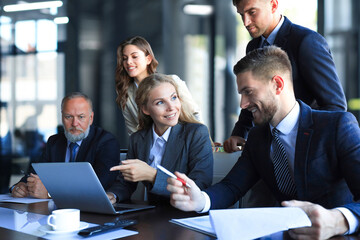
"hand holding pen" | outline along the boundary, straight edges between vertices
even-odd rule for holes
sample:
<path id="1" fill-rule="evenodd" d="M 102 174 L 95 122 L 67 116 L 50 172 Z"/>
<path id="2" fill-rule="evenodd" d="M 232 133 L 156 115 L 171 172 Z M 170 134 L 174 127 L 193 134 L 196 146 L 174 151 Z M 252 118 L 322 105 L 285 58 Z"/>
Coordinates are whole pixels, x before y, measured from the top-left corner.
<path id="1" fill-rule="evenodd" d="M 186 211 L 196 211 L 200 212 L 204 209 L 206 201 L 205 194 L 203 194 L 199 188 L 192 179 L 188 178 L 185 174 L 175 172 L 175 176 L 181 179 L 192 188 L 184 187 L 183 183 L 172 177 L 167 179 L 167 189 L 170 193 L 170 201 L 171 205 L 181 210 Z"/>
<path id="2" fill-rule="evenodd" d="M 16 184 L 13 188 L 11 192 L 11 196 L 13 197 L 20 198 L 27 197 L 29 194 L 27 186 L 27 184 L 23 182 L 20 182 Z"/>
<path id="3" fill-rule="evenodd" d="M 27 197 L 29 195 L 28 186 L 27 188 L 27 183 L 21 181 L 14 185 L 14 186 L 11 191 L 11 196 L 13 197 L 20 198 Z M 29 176 L 25 171 L 21 170 L 20 170 L 23 175 L 24 173 L 24 177 L 26 181 Z"/>
<path id="4" fill-rule="evenodd" d="M 186 181 L 179 177 L 178 177 L 174 174 L 169 171 L 160 165 L 159 165 L 156 167 L 170 177 L 176 179 L 182 183 L 184 187 L 185 185 L 187 188 L 191 188 L 191 187 Z"/>

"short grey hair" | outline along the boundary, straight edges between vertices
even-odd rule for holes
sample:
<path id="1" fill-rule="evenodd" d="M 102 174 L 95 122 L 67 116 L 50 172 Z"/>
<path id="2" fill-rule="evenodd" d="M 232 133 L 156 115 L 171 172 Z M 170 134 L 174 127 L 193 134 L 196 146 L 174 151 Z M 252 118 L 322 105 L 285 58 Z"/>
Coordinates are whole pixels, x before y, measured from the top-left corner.
<path id="1" fill-rule="evenodd" d="M 71 99 L 78 98 L 84 98 L 88 103 L 90 107 L 90 113 L 93 112 L 93 105 L 91 100 L 87 95 L 80 92 L 72 92 L 70 93 L 62 99 L 61 106 L 61 112 L 63 112 L 63 108 L 65 103 L 66 102 Z"/>

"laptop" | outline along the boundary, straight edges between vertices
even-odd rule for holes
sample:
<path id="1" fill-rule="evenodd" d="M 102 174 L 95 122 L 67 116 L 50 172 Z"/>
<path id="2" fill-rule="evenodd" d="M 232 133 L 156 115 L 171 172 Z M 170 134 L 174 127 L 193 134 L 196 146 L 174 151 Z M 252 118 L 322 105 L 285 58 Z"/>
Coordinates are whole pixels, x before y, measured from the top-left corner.
<path id="1" fill-rule="evenodd" d="M 44 185 L 58 208 L 77 208 L 81 211 L 108 214 L 120 214 L 153 208 L 156 207 L 151 205 L 143 205 L 119 203 L 112 205 L 107 195 L 91 165 L 89 162 L 82 162 L 60 163 L 33 163 L 32 165 Z"/>

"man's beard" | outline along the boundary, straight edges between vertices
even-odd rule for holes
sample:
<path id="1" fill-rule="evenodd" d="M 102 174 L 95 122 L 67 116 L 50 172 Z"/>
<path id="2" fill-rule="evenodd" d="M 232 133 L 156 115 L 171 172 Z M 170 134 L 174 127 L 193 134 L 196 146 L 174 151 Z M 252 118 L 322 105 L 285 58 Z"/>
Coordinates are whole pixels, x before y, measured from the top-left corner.
<path id="1" fill-rule="evenodd" d="M 258 121 L 254 122 L 255 125 L 261 125 L 269 123 L 273 118 L 277 110 L 277 106 L 276 105 L 271 103 L 264 108 L 264 105 L 262 111 L 262 118 Z"/>
<path id="2" fill-rule="evenodd" d="M 65 137 L 67 138 L 67 140 L 74 143 L 80 141 L 84 139 L 88 136 L 90 129 L 90 124 L 84 132 L 81 128 L 76 128 L 76 127 L 68 129 L 70 130 L 70 131 L 75 128 L 77 130 L 83 131 L 81 133 L 77 135 L 73 134 L 66 130 L 64 126 L 63 125 Z"/>
<path id="3" fill-rule="evenodd" d="M 273 118 L 278 109 L 278 106 L 276 105 L 276 101 L 274 97 L 271 95 L 270 94 L 267 100 L 268 101 L 262 101 L 261 104 L 261 112 L 258 107 L 258 109 L 261 113 L 261 119 L 257 119 L 259 120 L 253 123 L 256 125 L 261 125 L 269 123 Z"/>

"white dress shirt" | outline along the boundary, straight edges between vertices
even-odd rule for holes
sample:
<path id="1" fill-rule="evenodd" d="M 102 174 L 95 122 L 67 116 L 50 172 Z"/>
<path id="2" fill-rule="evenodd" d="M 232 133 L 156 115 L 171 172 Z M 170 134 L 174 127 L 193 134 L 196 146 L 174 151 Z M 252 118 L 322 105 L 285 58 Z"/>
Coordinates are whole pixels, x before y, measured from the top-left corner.
<path id="1" fill-rule="evenodd" d="M 150 166 L 156 169 L 157 167 L 161 162 L 166 146 L 171 130 L 171 127 L 170 127 L 166 130 L 162 136 L 158 136 L 156 132 L 155 133 L 154 125 L 152 126 L 153 136 L 153 143 L 150 152 L 149 158 L 150 162 Z M 165 141 L 162 141 L 160 148 L 156 147 L 155 148 L 156 144 L 155 144 L 158 138 L 161 138 Z"/>

